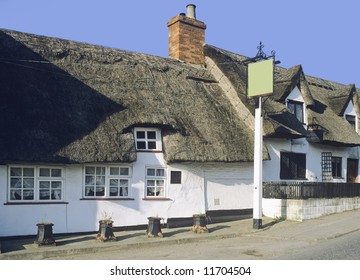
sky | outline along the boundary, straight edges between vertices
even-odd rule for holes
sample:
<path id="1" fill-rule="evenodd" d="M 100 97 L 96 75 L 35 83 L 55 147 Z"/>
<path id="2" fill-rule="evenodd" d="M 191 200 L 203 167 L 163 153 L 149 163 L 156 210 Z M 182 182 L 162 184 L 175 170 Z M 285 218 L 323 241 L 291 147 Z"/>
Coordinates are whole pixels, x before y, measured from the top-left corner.
<path id="1" fill-rule="evenodd" d="M 150 1 L 142 0 L 32 0 L 0 0 L 0 28 L 13 30 L 95 44 L 113 48 L 150 54 L 164 57 L 168 57 L 168 31 L 166 23 L 173 17 L 186 11 L 186 4 L 196 4 L 196 17 L 207 25 L 206 34 L 206 43 L 240 54 L 251 57 L 255 56 L 260 40 L 264 45 L 264 52 L 270 55 L 272 50 L 276 50 L 276 59 L 281 61 L 280 66 L 287 68 L 302 64 L 305 74 L 345 84 L 355 84 L 360 89 L 360 52 L 358 52 L 360 39 L 360 1 L 356 0 L 303 0 L 299 1 L 283 0 L 246 0 L 154 0 Z"/>

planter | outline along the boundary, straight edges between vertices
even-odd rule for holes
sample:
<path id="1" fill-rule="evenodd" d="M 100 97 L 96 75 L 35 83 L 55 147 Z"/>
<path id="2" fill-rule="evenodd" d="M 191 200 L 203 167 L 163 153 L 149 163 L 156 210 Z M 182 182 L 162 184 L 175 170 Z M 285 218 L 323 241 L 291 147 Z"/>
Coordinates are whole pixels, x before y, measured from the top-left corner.
<path id="1" fill-rule="evenodd" d="M 96 238 L 97 240 L 102 242 L 109 241 L 116 241 L 116 238 L 113 232 L 113 226 L 112 228 L 113 222 L 112 220 L 100 220 L 99 223 L 99 230 Z"/>
<path id="2" fill-rule="evenodd" d="M 208 232 L 207 223 L 207 216 L 204 214 L 196 214 L 198 215 L 193 215 L 193 225 L 191 229 L 194 233 L 206 233 Z"/>
<path id="3" fill-rule="evenodd" d="M 163 235 L 161 231 L 161 224 L 160 222 L 161 218 L 155 217 L 148 217 L 148 227 L 146 233 L 147 236 L 150 237 L 163 237 Z"/>
<path id="4" fill-rule="evenodd" d="M 53 237 L 53 228 L 52 228 L 54 224 L 50 222 L 46 223 L 45 222 L 41 223 L 38 223 L 37 225 L 38 229 L 37 234 L 37 239 L 33 242 L 39 246 L 56 246 L 56 243 Z"/>

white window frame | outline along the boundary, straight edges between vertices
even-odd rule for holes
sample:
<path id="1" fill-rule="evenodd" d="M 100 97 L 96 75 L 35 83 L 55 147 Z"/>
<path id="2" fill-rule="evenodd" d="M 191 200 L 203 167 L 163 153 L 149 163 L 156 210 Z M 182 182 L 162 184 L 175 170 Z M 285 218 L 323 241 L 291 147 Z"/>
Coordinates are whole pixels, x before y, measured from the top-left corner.
<path id="1" fill-rule="evenodd" d="M 123 199 L 130 198 L 131 194 L 131 184 L 132 170 L 131 166 L 119 165 L 104 165 L 90 164 L 88 165 L 84 165 L 83 172 L 83 177 L 84 181 L 83 188 L 83 198 L 88 199 L 97 199 L 101 198 L 110 199 Z M 104 188 L 104 195 L 96 195 L 96 188 Z M 93 187 L 94 189 L 94 195 L 87 195 L 88 189 Z M 95 173 L 93 174 L 87 173 L 87 168 L 95 168 Z M 111 195 L 111 189 L 119 188 L 118 189 L 117 195 Z M 97 174 L 97 169 L 104 169 L 104 174 Z M 116 170 L 117 168 L 120 174 L 115 174 L 110 170 Z M 119 180 L 118 185 L 114 186 L 115 180 Z M 101 181 L 97 185 L 97 180 L 103 181 L 103 185 Z M 94 176 L 93 180 L 92 182 L 90 176 Z M 127 174 L 124 173 L 124 170 L 128 170 Z M 126 185 L 123 184 L 127 181 Z M 125 191 L 126 187 L 128 189 Z"/>
<path id="2" fill-rule="evenodd" d="M 162 151 L 161 130 L 157 128 L 145 128 L 139 127 L 134 129 L 135 146 L 137 151 L 146 151 L 157 152 Z M 149 137 L 150 133 L 155 133 L 155 138 Z M 143 143 L 145 147 L 139 147 L 139 143 Z M 144 133 L 144 137 L 140 137 L 139 133 Z M 154 145 L 155 143 L 155 147 L 153 149 L 152 145 Z"/>
<path id="3" fill-rule="evenodd" d="M 8 167 L 8 203 L 24 203 L 53 202 L 60 202 L 64 201 L 64 180 L 65 176 L 64 172 L 64 168 L 59 166 L 44 166 L 12 165 Z M 33 187 L 24 188 L 24 179 L 33 180 Z M 13 199 L 12 193 L 14 189 L 20 191 L 21 191 L 20 199 Z M 24 199 L 24 191 L 32 191 L 33 195 L 32 199 Z M 49 192 L 49 199 L 41 199 L 41 191 L 45 192 L 47 188 Z M 18 188 L 13 188 L 11 184 L 17 179 L 21 181 L 21 186 Z M 33 176 L 24 176 L 24 169 L 33 169 Z M 49 176 L 40 176 L 40 169 L 49 169 Z M 21 169 L 21 175 L 12 175 L 12 169 Z M 61 176 L 52 176 L 52 170 L 61 170 Z M 48 188 L 41 185 L 46 182 L 50 183 Z M 55 185 L 60 184 L 60 187 Z M 60 195 L 60 197 L 55 197 Z M 14 194 L 15 197 L 15 191 Z"/>
<path id="4" fill-rule="evenodd" d="M 145 172 L 145 197 L 148 198 L 164 198 L 166 197 L 167 187 L 167 171 L 166 167 L 160 166 L 147 166 Z M 149 170 L 153 170 L 155 171 L 154 175 L 150 174 Z M 163 175 L 159 174 L 159 170 L 163 170 Z"/>

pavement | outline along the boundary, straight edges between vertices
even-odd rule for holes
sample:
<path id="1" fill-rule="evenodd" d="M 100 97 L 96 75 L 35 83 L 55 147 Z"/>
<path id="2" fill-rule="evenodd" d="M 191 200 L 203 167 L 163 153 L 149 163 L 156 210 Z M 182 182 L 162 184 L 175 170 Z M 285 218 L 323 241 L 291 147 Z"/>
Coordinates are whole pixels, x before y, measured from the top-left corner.
<path id="1" fill-rule="evenodd" d="M 337 238 L 344 235 L 355 232 L 360 230 L 360 210 L 354 210 L 341 213 L 325 216 L 315 219 L 298 222 L 286 220 L 276 220 L 269 218 L 263 216 L 263 228 L 259 230 L 253 230 L 253 219 L 247 219 L 228 222 L 208 224 L 209 233 L 192 233 L 191 227 L 167 228 L 162 228 L 163 238 L 155 238 L 147 237 L 145 230 L 136 230 L 113 232 L 118 240 L 102 242 L 96 240 L 96 233 L 90 234 L 54 235 L 56 242 L 56 246 L 42 246 L 38 247 L 34 242 L 35 238 L 8 238 L 2 239 L 0 244 L 1 248 L 0 260 L 34 260 L 55 258 L 67 260 L 72 255 L 86 254 L 110 251 L 133 248 L 139 248 L 163 246 L 177 244 L 193 243 L 219 239 L 255 236 L 265 239 L 308 241 L 317 241 Z"/>

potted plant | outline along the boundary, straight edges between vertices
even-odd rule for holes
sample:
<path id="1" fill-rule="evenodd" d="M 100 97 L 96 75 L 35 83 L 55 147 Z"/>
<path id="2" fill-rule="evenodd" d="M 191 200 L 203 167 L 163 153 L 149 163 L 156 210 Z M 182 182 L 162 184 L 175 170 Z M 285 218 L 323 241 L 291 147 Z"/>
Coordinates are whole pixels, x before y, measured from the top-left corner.
<path id="1" fill-rule="evenodd" d="M 33 242 L 39 246 L 56 246 L 56 244 L 55 240 L 53 236 L 53 225 L 55 225 L 51 222 L 46 222 L 42 221 L 37 224 L 37 237 L 35 241 Z"/>
<path id="2" fill-rule="evenodd" d="M 206 214 L 197 214 L 193 215 L 193 225 L 191 229 L 194 233 L 206 233 L 208 232 L 207 223 L 207 218 Z"/>
<path id="3" fill-rule="evenodd" d="M 113 232 L 113 222 L 112 217 L 105 212 L 104 211 L 103 217 L 100 221 L 99 219 L 99 228 L 98 233 L 96 239 L 99 241 L 105 242 L 106 241 L 115 241 L 117 240 Z"/>
<path id="4" fill-rule="evenodd" d="M 161 229 L 161 224 L 160 222 L 162 218 L 156 217 L 148 217 L 148 227 L 146 233 L 147 236 L 150 237 L 158 237 L 162 238 L 163 236 Z"/>

